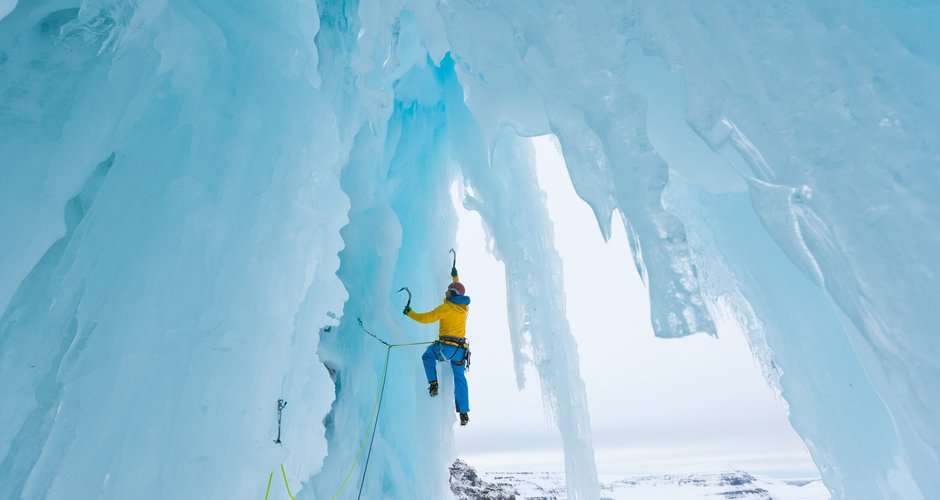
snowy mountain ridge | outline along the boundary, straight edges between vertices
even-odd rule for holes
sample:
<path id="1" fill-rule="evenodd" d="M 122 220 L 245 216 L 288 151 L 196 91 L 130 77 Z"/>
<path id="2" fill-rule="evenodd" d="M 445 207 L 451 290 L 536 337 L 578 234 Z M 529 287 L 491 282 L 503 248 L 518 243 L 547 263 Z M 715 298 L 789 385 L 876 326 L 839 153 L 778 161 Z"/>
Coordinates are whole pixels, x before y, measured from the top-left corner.
<path id="1" fill-rule="evenodd" d="M 751 474 L 743 471 L 734 471 L 678 474 L 625 476 L 601 474 L 601 499 L 623 500 L 661 498 L 673 500 L 710 499 L 757 500 L 818 500 L 831 498 L 821 479 L 795 480 L 780 480 Z M 478 472 L 460 459 L 451 466 L 451 488 L 457 500 L 561 500 L 567 498 L 564 474 L 549 472 Z"/>

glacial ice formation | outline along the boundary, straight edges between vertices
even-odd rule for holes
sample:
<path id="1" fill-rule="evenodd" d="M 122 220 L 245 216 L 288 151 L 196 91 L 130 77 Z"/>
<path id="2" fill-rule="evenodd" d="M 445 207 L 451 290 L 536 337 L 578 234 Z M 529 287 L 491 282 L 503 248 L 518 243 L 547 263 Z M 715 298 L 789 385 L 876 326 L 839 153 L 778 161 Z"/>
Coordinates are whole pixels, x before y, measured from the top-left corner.
<path id="1" fill-rule="evenodd" d="M 940 7 L 934 2 L 697 2 L 424 0 L 348 1 L 6 0 L 0 1 L 0 410 L 0 498 L 235 498 L 264 495 L 265 477 L 282 463 L 300 498 L 330 498 L 354 463 L 378 388 L 385 350 L 360 331 L 359 320 L 391 342 L 416 341 L 416 329 L 398 314 L 396 288 L 407 282 L 419 297 L 437 297 L 456 229 L 450 187 L 458 182 L 465 206 L 481 213 L 495 255 L 506 264 L 509 318 L 518 384 L 532 362 L 565 445 L 567 490 L 574 499 L 599 497 L 584 386 L 565 313 L 563 277 L 526 138 L 554 133 L 562 147 L 573 184 L 606 236 L 614 223 L 627 227 L 637 269 L 649 287 L 654 330 L 662 338 L 714 332 L 712 312 L 719 303 L 731 306 L 835 498 L 933 498 L 939 496 L 940 347 L 935 309 L 940 210 L 940 101 L 933 90 L 940 85 Z M 394 354 L 364 491 L 366 497 L 441 498 L 449 495 L 446 466 L 454 456 L 450 411 L 426 402 L 420 368 Z M 686 122 L 728 165 L 690 170 L 668 160 L 678 151 L 649 142 L 647 101 L 632 90 L 631 52 L 661 57 L 686 83 Z M 283 447 L 271 446 L 273 402 L 288 399 Z"/>

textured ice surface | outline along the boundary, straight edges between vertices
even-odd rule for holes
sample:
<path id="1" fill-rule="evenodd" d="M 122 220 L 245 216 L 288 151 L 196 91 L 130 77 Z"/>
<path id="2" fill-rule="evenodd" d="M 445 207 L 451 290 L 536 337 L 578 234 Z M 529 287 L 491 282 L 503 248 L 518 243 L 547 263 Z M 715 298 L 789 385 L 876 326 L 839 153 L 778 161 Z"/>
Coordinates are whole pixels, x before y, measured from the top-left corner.
<path id="1" fill-rule="evenodd" d="M 300 423 L 320 421 L 328 409 L 334 384 L 316 359 L 317 333 L 342 306 L 346 294 L 335 274 L 349 202 L 339 185 L 340 156 L 312 156 L 310 151 L 336 151 L 342 138 L 335 128 L 310 120 L 310 107 L 331 124 L 347 112 L 333 113 L 330 99 L 316 91 L 310 41 L 318 28 L 315 8 L 298 4 L 269 5 L 262 11 L 231 11 L 226 5 L 148 4 L 53 2 L 22 3 L 0 23 L 0 173 L 2 276 L 0 340 L 0 498 L 235 498 L 262 492 L 267 474 L 284 461 L 292 478 L 308 477 L 318 468 L 327 447 L 320 427 Z M 280 396 L 288 400 L 283 449 L 273 445 L 275 405 Z"/>
<path id="2" fill-rule="evenodd" d="M 0 3 L 0 392 L 0 496 L 14 498 L 229 498 L 263 494 L 265 476 L 283 462 L 302 499 L 332 495 L 355 459 L 378 386 L 385 350 L 359 331 L 357 319 L 390 341 L 425 340 L 434 334 L 401 318 L 394 289 L 411 286 L 419 309 L 432 307 L 444 282 L 456 224 L 449 193 L 456 182 L 466 205 L 482 214 L 494 253 L 504 262 L 517 383 L 531 361 L 565 444 L 569 497 L 596 498 L 599 488 L 577 351 L 565 318 L 562 271 L 524 137 L 556 134 L 577 192 L 594 211 L 600 232 L 622 222 L 631 236 L 635 265 L 649 287 L 654 330 L 662 337 L 714 332 L 713 310 L 734 310 L 769 378 L 789 404 L 792 419 L 836 498 L 931 498 L 939 495 L 940 341 L 934 333 L 940 206 L 939 100 L 932 96 L 940 83 L 940 6 L 933 2 L 864 2 L 848 7 L 807 2 L 534 2 L 395 0 L 376 2 L 50 0 Z M 426 401 L 416 351 L 392 351 L 390 378 L 363 494 L 406 498 L 447 496 L 446 465 L 454 456 L 450 409 Z M 642 88 L 641 51 L 661 60 L 685 82 L 685 91 L 663 91 L 666 102 L 684 101 L 684 122 L 672 127 L 720 158 L 691 168 L 689 148 L 656 138 L 663 115 Z M 275 401 L 287 398 L 284 447 L 273 446 Z"/>

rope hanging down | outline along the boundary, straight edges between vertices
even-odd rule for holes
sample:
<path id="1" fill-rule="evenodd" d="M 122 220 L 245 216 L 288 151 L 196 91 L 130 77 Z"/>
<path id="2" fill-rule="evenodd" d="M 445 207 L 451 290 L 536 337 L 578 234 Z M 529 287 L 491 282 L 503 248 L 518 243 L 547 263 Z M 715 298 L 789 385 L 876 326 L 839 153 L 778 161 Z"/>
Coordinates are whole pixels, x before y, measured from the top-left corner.
<path id="1" fill-rule="evenodd" d="M 363 468 L 362 478 L 360 482 L 359 492 L 357 498 L 361 498 L 364 481 L 370 458 L 376 430 L 381 404 L 384 394 L 384 389 L 387 376 L 390 353 L 392 348 L 397 347 L 402 347 L 433 344 L 433 341 L 401 344 L 390 344 L 366 329 L 363 324 L 360 317 L 358 321 L 360 328 L 367 334 L 371 336 L 386 346 L 386 352 L 378 394 L 368 423 L 366 427 L 366 432 L 363 438 L 355 458 L 347 474 L 339 488 L 331 499 L 336 499 L 346 485 L 354 470 L 358 462 L 365 447 L 366 440 L 370 441 L 369 448 Z M 369 438 L 371 434 L 371 441 Z"/>
<path id="2" fill-rule="evenodd" d="M 283 476 L 285 486 L 287 490 L 289 496 L 291 500 L 294 500 L 294 496 L 293 496 L 289 486 L 283 464 L 281 464 L 282 478 Z M 274 472 L 270 472 L 269 479 L 267 486 L 264 499 L 268 500 L 272 481 Z"/>

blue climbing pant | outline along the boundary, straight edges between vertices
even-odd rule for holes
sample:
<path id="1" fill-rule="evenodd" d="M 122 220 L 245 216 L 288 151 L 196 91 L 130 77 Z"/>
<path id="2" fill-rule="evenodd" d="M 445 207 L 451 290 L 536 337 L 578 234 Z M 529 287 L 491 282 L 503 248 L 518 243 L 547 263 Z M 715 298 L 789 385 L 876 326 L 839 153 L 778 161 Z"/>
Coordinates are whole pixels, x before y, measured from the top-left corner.
<path id="1" fill-rule="evenodd" d="M 469 412 L 469 402 L 468 385 L 465 374 L 465 349 L 450 345 L 436 342 L 427 347 L 422 357 L 428 383 L 437 380 L 436 362 L 441 361 L 446 361 L 450 363 L 454 377 L 454 389 L 458 412 L 463 413 Z"/>

